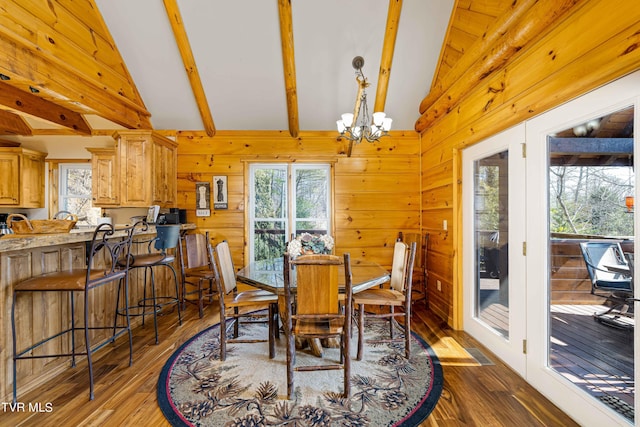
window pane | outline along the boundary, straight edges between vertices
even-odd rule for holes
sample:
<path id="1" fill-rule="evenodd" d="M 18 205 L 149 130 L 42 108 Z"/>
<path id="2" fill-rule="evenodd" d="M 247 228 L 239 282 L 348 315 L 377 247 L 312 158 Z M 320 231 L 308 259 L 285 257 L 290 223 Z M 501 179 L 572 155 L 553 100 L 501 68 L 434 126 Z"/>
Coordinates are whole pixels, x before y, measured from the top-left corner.
<path id="1" fill-rule="evenodd" d="M 66 194 L 70 196 L 80 196 L 91 197 L 91 169 L 81 168 L 66 168 L 64 169 L 66 185 Z"/>
<path id="2" fill-rule="evenodd" d="M 309 220 L 307 221 L 296 221 L 296 235 L 303 233 L 318 234 L 325 234 L 328 230 L 327 221 L 313 221 Z"/>
<path id="3" fill-rule="evenodd" d="M 284 218 L 286 210 L 286 187 L 287 183 L 286 170 L 280 169 L 260 169 L 255 171 L 254 179 L 255 179 L 254 189 L 255 195 L 255 209 L 254 216 L 257 218 Z"/>
<path id="4" fill-rule="evenodd" d="M 256 221 L 254 230 L 254 245 L 255 261 L 278 257 L 282 256 L 285 250 L 285 243 L 286 239 L 285 234 L 285 223 L 282 221 Z"/>
<path id="5" fill-rule="evenodd" d="M 298 169 L 295 176 L 296 204 L 296 218 L 300 219 L 305 218 L 327 218 L 327 209 L 328 173 L 327 169 Z"/>
<path id="6" fill-rule="evenodd" d="M 59 168 L 59 210 L 70 212 L 78 216 L 78 224 L 96 224 L 101 212 L 101 208 L 94 208 L 92 205 L 92 174 L 91 165 L 87 164 L 80 164 L 71 163 L 67 164 L 61 164 Z"/>

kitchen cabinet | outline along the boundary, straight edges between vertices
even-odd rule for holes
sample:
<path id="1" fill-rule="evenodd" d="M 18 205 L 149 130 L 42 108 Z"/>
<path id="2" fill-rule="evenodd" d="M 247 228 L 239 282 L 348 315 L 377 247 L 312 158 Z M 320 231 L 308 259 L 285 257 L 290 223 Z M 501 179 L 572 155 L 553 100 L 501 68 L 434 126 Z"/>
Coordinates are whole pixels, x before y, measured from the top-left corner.
<path id="1" fill-rule="evenodd" d="M 133 207 L 147 207 L 155 204 L 167 208 L 176 206 L 177 196 L 177 143 L 161 135 L 149 130 L 128 130 L 124 131 L 117 131 L 114 135 L 116 142 L 116 155 L 120 176 L 120 206 Z"/>
<path id="2" fill-rule="evenodd" d="M 7 148 L 3 147 L 0 150 L 0 206 L 28 208 L 44 208 L 45 188 L 44 180 L 45 172 L 45 161 L 46 153 L 18 147 Z"/>
<path id="3" fill-rule="evenodd" d="M 92 157 L 92 196 L 93 206 L 100 206 L 111 207 L 120 205 L 120 171 L 118 165 L 116 153 L 116 147 L 112 148 L 87 148 Z"/>

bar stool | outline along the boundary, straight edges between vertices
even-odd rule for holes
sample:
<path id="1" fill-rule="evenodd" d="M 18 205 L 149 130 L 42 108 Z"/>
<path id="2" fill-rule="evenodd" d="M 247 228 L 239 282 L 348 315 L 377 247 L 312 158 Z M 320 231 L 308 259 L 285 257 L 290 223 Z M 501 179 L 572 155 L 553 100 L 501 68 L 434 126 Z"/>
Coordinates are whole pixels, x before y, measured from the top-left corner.
<path id="1" fill-rule="evenodd" d="M 118 326 L 117 321 L 109 326 L 90 326 L 91 302 L 89 298 L 90 291 L 105 284 L 117 281 L 127 295 L 129 277 L 127 263 L 120 263 L 119 260 L 124 259 L 129 255 L 134 231 L 139 229 L 140 223 L 117 231 L 111 224 L 102 224 L 95 229 L 91 241 L 87 243 L 86 268 L 75 268 L 71 267 L 67 270 L 48 273 L 32 277 L 14 285 L 11 312 L 11 322 L 13 346 L 13 402 L 17 401 L 17 360 L 71 356 L 72 367 L 76 367 L 76 355 L 87 355 L 90 384 L 90 399 L 94 400 L 94 389 L 92 353 L 111 342 L 126 332 L 129 338 L 129 366 L 132 365 L 133 357 L 132 335 L 128 310 L 124 307 L 125 325 Z M 18 352 L 15 313 L 19 295 L 48 292 L 68 292 L 70 297 L 68 312 L 71 318 L 70 327 L 38 342 Z M 33 350 L 56 338 L 64 336 L 70 334 L 70 352 L 60 352 L 52 354 L 34 354 Z M 75 319 L 75 293 L 81 293 L 84 313 L 84 324 L 77 327 Z M 111 336 L 92 345 L 90 341 L 90 330 L 112 330 Z M 83 352 L 76 351 L 75 335 L 77 331 L 84 331 L 85 347 Z M 100 318 L 100 313 L 96 313 L 96 318 Z M 119 307 L 116 302 L 116 312 Z"/>
<path id="2" fill-rule="evenodd" d="M 136 254 L 129 257 L 129 269 L 144 269 L 143 298 L 138 301 L 136 305 L 129 305 L 130 316 L 142 316 L 142 324 L 144 325 L 146 315 L 153 315 L 155 334 L 155 343 L 159 343 L 158 336 L 157 315 L 165 306 L 176 304 L 179 322 L 181 326 L 181 311 L 179 295 L 177 274 L 174 267 L 175 255 L 167 253 L 167 249 L 175 249 L 178 245 L 181 225 L 156 225 L 156 236 L 151 239 L 134 241 L 134 245 L 148 245 L 148 253 Z M 159 266 L 168 267 L 173 275 L 175 287 L 175 296 L 156 296 L 156 289 L 155 275 L 153 267 Z M 150 285 L 151 296 L 147 297 L 147 273 L 151 276 Z M 119 309 L 118 314 L 124 315 L 123 311 Z M 117 295 L 120 296 L 120 290 Z"/>

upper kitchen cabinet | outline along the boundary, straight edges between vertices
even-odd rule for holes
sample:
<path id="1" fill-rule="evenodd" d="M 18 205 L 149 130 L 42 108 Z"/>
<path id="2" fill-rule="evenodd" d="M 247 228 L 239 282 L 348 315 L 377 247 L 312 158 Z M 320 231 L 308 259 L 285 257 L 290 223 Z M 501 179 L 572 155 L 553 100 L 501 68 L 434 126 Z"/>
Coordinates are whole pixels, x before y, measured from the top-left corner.
<path id="1" fill-rule="evenodd" d="M 120 206 L 127 207 L 146 207 L 150 205 L 159 205 L 166 208 L 176 206 L 177 196 L 177 143 L 161 135 L 149 130 L 124 130 L 115 132 L 116 146 L 116 159 L 120 175 Z"/>
<path id="2" fill-rule="evenodd" d="M 108 207 L 118 206 L 120 203 L 120 173 L 117 160 L 116 151 L 116 147 L 112 148 L 86 148 L 92 154 L 92 196 L 93 206 Z"/>
<path id="3" fill-rule="evenodd" d="M 45 165 L 45 160 L 46 154 L 32 150 L 17 147 L 5 148 L 0 148 L 0 206 L 27 208 L 40 208 L 44 207 L 45 184 L 44 185 Z"/>

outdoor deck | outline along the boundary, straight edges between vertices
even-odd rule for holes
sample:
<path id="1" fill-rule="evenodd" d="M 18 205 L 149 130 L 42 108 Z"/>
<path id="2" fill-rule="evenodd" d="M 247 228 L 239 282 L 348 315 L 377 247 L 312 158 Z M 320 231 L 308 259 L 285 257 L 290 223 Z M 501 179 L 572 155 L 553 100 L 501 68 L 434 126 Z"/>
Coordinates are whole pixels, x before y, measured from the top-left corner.
<path id="1" fill-rule="evenodd" d="M 630 419 L 634 418 L 633 400 L 635 392 L 633 350 L 633 331 L 624 330 L 601 324 L 594 319 L 593 313 L 605 311 L 608 307 L 601 305 L 567 305 L 553 304 L 551 308 L 551 339 L 550 366 L 574 384 Z M 506 331 L 508 326 L 508 311 L 506 307 L 497 302 L 491 302 L 483 312 L 482 319 L 499 331 Z"/>

